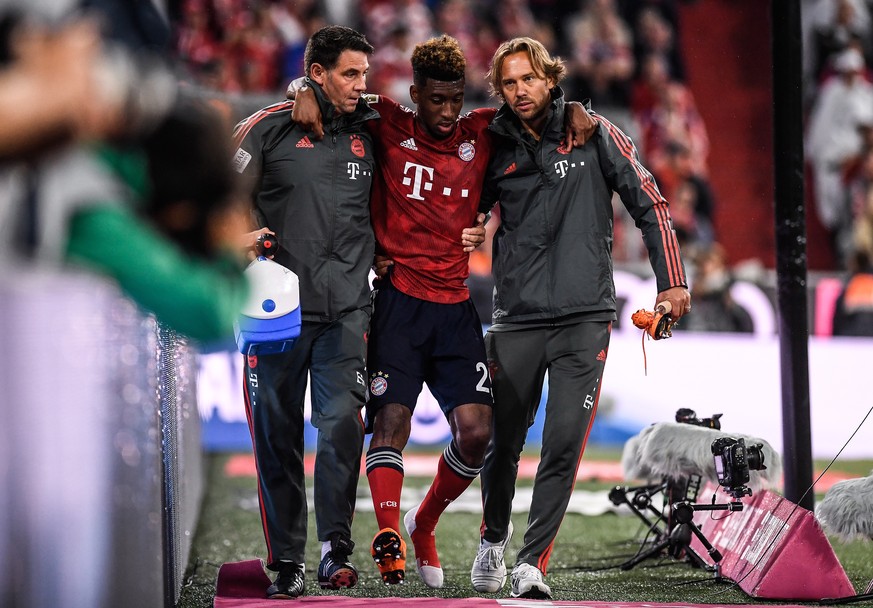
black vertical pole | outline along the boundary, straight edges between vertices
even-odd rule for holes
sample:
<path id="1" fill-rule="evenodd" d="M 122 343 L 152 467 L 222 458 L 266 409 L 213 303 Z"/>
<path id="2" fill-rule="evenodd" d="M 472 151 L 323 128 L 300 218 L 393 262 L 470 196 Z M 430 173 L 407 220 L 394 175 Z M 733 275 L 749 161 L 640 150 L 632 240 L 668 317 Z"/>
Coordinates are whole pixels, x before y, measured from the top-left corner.
<path id="1" fill-rule="evenodd" d="M 812 483 L 812 469 L 808 363 L 807 260 L 803 173 L 802 68 L 801 13 L 799 0 L 771 0 L 771 20 L 773 67 L 773 92 L 775 219 L 778 314 L 781 373 L 783 432 L 784 488 L 786 498 L 810 510 L 814 508 L 814 493 L 807 491 Z"/>

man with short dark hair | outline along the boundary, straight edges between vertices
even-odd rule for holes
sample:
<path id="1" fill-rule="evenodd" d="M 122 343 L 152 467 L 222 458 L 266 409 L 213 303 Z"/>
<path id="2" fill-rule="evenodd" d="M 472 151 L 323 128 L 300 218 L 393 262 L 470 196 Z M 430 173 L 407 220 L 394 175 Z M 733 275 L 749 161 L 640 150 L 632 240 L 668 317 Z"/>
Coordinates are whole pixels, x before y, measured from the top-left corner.
<path id="1" fill-rule="evenodd" d="M 235 134 L 237 170 L 252 179 L 253 208 L 259 227 L 275 232 L 280 244 L 273 260 L 295 272 L 300 280 L 302 330 L 292 349 L 282 353 L 247 357 L 245 368 L 246 405 L 257 464 L 260 505 L 268 553 L 267 567 L 280 573 L 267 592 L 269 598 L 294 598 L 304 593 L 304 560 L 307 524 L 307 506 L 303 460 L 303 409 L 308 375 L 310 381 L 313 425 L 319 430 L 314 478 L 317 535 L 322 544 L 322 559 L 317 572 L 320 587 L 330 589 L 355 586 L 359 574 L 348 560 L 354 546 L 350 536 L 364 435 L 361 411 L 366 399 L 365 338 L 369 322 L 369 287 L 366 280 L 373 260 L 374 244 L 368 203 L 375 166 L 373 139 L 364 125 L 379 116 L 362 100 L 372 47 L 363 35 L 345 26 L 327 26 L 312 34 L 305 52 L 305 69 L 320 107 L 328 136 L 318 141 L 290 119 L 293 101 L 271 105 L 238 124 Z"/>

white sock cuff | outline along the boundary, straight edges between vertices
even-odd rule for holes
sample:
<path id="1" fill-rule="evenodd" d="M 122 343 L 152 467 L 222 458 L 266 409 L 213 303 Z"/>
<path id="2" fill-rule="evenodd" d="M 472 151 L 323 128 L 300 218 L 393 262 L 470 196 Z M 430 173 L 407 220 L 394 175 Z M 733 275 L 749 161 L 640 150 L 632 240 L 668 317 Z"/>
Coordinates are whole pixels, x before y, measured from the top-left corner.
<path id="1" fill-rule="evenodd" d="M 444 460 L 451 470 L 461 477 L 473 479 L 479 475 L 482 467 L 470 467 L 464 463 L 453 439 L 445 449 L 443 455 Z"/>

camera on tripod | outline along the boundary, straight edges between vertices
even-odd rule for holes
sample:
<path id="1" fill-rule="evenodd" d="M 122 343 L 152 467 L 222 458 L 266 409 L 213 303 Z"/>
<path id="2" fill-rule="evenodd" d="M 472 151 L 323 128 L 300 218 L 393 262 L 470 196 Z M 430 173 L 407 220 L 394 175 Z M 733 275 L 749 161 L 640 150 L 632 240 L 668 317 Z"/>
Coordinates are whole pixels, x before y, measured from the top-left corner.
<path id="1" fill-rule="evenodd" d="M 764 463 L 763 444 L 758 444 L 746 446 L 744 438 L 736 439 L 728 437 L 720 437 L 711 443 L 711 448 L 714 458 L 715 468 L 718 481 L 725 491 L 736 499 L 739 499 L 746 495 L 751 496 L 752 490 L 744 484 L 750 481 L 750 470 L 763 470 L 767 468 Z"/>

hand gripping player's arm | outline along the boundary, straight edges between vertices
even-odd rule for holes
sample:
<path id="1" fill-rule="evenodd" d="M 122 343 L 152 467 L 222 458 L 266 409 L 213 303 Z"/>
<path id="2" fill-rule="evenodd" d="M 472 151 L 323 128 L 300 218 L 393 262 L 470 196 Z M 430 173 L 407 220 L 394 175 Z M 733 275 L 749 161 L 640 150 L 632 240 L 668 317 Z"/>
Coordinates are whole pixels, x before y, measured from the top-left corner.
<path id="1" fill-rule="evenodd" d="M 589 112 L 589 108 L 585 105 L 579 102 L 573 101 L 568 101 L 565 105 L 565 141 L 568 148 L 581 147 L 594 136 L 598 124 L 596 120 Z"/>
<path id="2" fill-rule="evenodd" d="M 292 111 L 292 120 L 311 133 L 316 140 L 322 140 L 324 133 L 321 112 L 316 99 L 315 94 L 305 77 L 295 79 L 289 84 L 285 94 L 287 98 L 295 101 L 294 107 Z"/>

